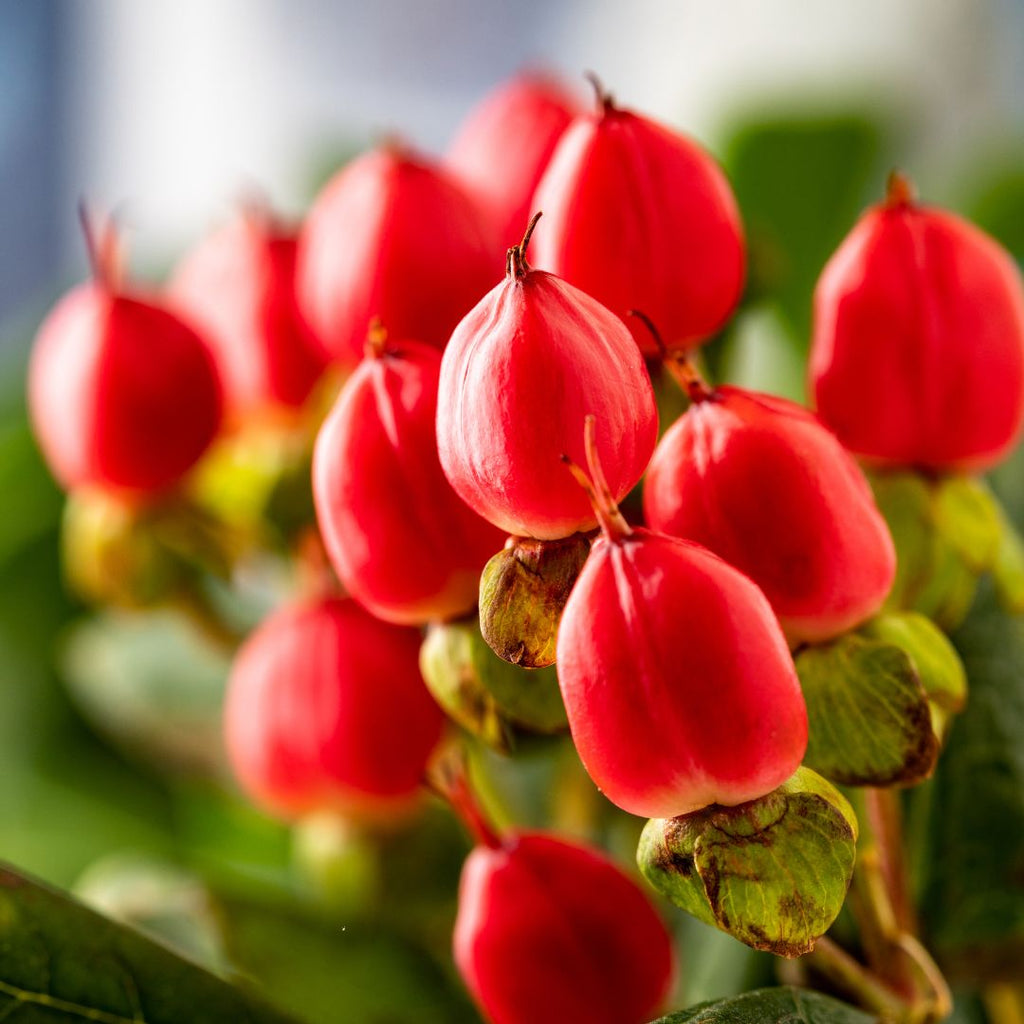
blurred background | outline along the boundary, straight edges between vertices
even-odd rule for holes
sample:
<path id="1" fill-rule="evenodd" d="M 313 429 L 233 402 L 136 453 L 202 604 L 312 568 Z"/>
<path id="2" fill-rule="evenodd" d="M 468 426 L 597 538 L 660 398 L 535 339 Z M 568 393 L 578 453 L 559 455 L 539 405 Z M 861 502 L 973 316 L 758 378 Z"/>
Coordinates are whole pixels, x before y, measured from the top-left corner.
<path id="1" fill-rule="evenodd" d="M 24 418 L 22 392 L 27 345 L 50 302 L 87 270 L 75 209 L 80 197 L 115 211 L 128 236 L 133 272 L 156 282 L 181 251 L 255 186 L 296 217 L 343 159 L 390 132 L 439 153 L 471 106 L 493 85 L 525 65 L 546 65 L 573 80 L 594 69 L 621 102 L 697 135 L 726 164 L 750 232 L 754 272 L 742 314 L 712 354 L 721 375 L 802 400 L 811 288 L 826 258 L 897 164 L 915 179 L 923 196 L 973 217 L 1024 259 L 1024 0 L 632 0 L 432 0 L 340 0 L 0 0 L 0 809 L 0 858 L 152 928 L 207 964 L 259 977 L 279 1002 L 312 1021 L 452 1021 L 475 1019 L 444 961 L 464 839 L 444 814 L 429 815 L 413 836 L 371 847 L 322 821 L 295 835 L 251 810 L 222 783 L 216 730 L 226 658 L 172 615 L 91 616 L 61 582 L 59 540 L 62 499 L 39 460 Z M 1014 669 L 994 741 L 989 720 L 958 723 L 946 770 L 929 789 L 946 810 L 916 868 L 932 938 L 953 958 L 968 949 L 974 966 L 961 972 L 960 1021 L 985 1021 L 979 989 L 990 976 L 986 950 L 1024 942 L 1021 848 L 1024 831 L 1024 685 Z M 772 977 L 771 961 L 691 921 L 678 922 L 686 952 L 679 1003 L 729 994 Z M 552 766 L 527 752 L 513 781 L 494 771 L 505 804 L 524 821 L 535 815 Z M 983 621 L 959 640 L 962 649 L 1024 662 L 1024 639 Z M 995 485 L 1021 526 L 1024 478 L 1019 457 L 1001 471 Z M 611 822 L 600 837 L 628 861 L 635 835 Z M 985 770 L 1001 780 L 998 799 L 977 798 Z"/>

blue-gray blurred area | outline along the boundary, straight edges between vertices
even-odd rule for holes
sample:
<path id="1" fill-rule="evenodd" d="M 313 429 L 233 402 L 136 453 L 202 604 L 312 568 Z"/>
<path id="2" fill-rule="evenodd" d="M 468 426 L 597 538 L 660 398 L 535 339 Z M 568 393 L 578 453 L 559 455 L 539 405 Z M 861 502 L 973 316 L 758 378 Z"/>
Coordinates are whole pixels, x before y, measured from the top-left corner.
<path id="1" fill-rule="evenodd" d="M 302 212 L 314 181 L 343 154 L 394 131 L 427 150 L 441 149 L 464 112 L 489 86 L 526 64 L 545 64 L 577 78 L 588 67 L 599 72 L 621 101 L 673 121 L 719 149 L 743 111 L 826 110 L 853 105 L 900 124 L 893 157 L 910 163 L 929 190 L 948 196 L 974 156 L 1001 140 L 1020 138 L 1024 89 L 1024 4 L 1019 0 L 837 0 L 821 5 L 795 0 L 518 0 L 388 0 L 374 5 L 351 0 L 92 0 L 0 0 L 0 334 L 8 347 L 27 332 L 56 291 L 85 270 L 74 207 L 80 196 L 116 210 L 128 233 L 136 271 L 159 271 L 245 190 L 258 186 L 287 211 Z"/>

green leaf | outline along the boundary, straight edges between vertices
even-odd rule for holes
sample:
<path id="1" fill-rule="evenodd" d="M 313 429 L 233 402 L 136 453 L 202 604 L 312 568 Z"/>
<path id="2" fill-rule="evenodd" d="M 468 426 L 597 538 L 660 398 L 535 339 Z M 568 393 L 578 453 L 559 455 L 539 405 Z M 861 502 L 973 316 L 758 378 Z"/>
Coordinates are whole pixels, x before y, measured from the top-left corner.
<path id="1" fill-rule="evenodd" d="M 962 662 L 956 649 L 946 635 L 924 616 L 914 612 L 880 614 L 858 630 L 864 636 L 899 648 L 909 655 L 919 680 L 928 699 L 945 710 L 960 711 L 967 701 L 967 679 Z"/>
<path id="2" fill-rule="evenodd" d="M 259 981 L 270 997 L 309 1024 L 343 1021 L 347 1024 L 375 1024 L 386 1021 L 415 1021 L 419 1024 L 456 1024 L 477 1019 L 459 985 L 446 977 L 437 963 L 419 945 L 368 921 L 317 922 L 280 908 L 227 900 L 224 909 L 228 952 L 234 964 Z"/>
<path id="3" fill-rule="evenodd" d="M 652 819 L 643 830 L 637 856 L 639 868 L 651 885 L 678 906 L 699 919 L 715 925 L 751 947 L 790 958 L 808 952 L 831 925 L 844 904 L 854 865 L 857 823 L 848 801 L 829 783 L 802 766 L 784 785 L 763 797 L 736 807 L 712 806 L 701 811 L 670 819 Z"/>
<path id="4" fill-rule="evenodd" d="M 231 985 L 128 928 L 108 920 L 63 895 L 30 880 L 4 866 L 0 870 L 0 1018 L 52 1023 L 88 1020 L 104 1024 L 220 1024 L 228 1020 L 240 1024 L 285 1024 L 289 1019 L 242 990 Z"/>
<path id="5" fill-rule="evenodd" d="M 651 1024 L 870 1024 L 875 1018 L 833 998 L 811 991 L 787 987 L 757 990 L 716 1002 L 699 1005 L 661 1018 Z"/>
<path id="6" fill-rule="evenodd" d="M 80 709 L 97 728 L 131 753 L 149 761 L 211 773 L 221 770 L 221 704 L 229 663 L 225 655 L 204 641 L 180 616 L 163 611 L 143 614 L 107 613 L 78 625 L 68 637 L 63 660 L 68 686 Z"/>
<path id="7" fill-rule="evenodd" d="M 882 133 L 876 120 L 854 111 L 816 116 L 801 112 L 788 116 L 757 116 L 738 127 L 724 149 L 724 160 L 748 228 L 751 254 L 751 290 L 758 296 L 767 294 L 777 300 L 795 338 L 809 338 L 811 295 L 821 268 L 859 215 L 868 195 L 878 194 L 883 180 L 877 165 Z"/>
<path id="8" fill-rule="evenodd" d="M 849 633 L 828 644 L 805 648 L 796 656 L 796 665 L 807 705 L 810 735 L 804 763 L 828 778 L 842 784 L 879 786 L 915 782 L 930 775 L 940 747 L 932 725 L 928 701 L 911 657 L 898 646 Z"/>
<path id="9" fill-rule="evenodd" d="M 972 689 L 966 709 L 954 722 L 933 783 L 923 910 L 931 944 L 953 976 L 971 981 L 1019 979 L 1020 964 L 1024 961 L 1024 679 L 1024 622 L 1001 611 L 992 586 L 984 586 L 972 614 L 953 638 L 963 660 Z"/>

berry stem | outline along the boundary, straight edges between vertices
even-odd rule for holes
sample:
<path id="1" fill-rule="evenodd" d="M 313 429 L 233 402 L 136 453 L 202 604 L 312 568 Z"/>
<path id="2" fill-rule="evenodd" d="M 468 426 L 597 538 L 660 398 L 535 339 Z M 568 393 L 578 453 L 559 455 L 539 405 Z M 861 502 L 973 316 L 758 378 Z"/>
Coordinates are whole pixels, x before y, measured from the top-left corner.
<path id="1" fill-rule="evenodd" d="M 541 210 L 533 215 L 519 244 L 508 249 L 506 255 L 506 274 L 513 277 L 517 280 L 522 280 L 531 269 L 526 257 L 526 251 L 538 221 L 542 215 Z"/>
<path id="2" fill-rule="evenodd" d="M 648 328 L 658 350 L 659 357 L 664 367 L 692 402 L 697 403 L 707 401 L 713 397 L 714 392 L 707 384 L 685 350 L 680 348 L 669 350 L 655 324 L 645 313 L 632 308 L 627 314 L 638 319 Z"/>
<path id="3" fill-rule="evenodd" d="M 96 282 L 105 288 L 112 291 L 116 289 L 119 283 L 119 255 L 118 234 L 113 217 L 106 217 L 101 230 L 98 230 L 95 220 L 83 198 L 78 205 L 78 215 L 83 234 L 92 276 Z"/>
<path id="4" fill-rule="evenodd" d="M 477 843 L 495 849 L 501 849 L 505 844 L 503 838 L 481 806 L 478 798 L 470 783 L 468 767 L 465 751 L 460 740 L 453 740 L 442 748 L 428 768 L 424 784 L 450 806 Z"/>
<path id="5" fill-rule="evenodd" d="M 607 114 L 615 109 L 613 96 L 610 92 L 606 90 L 598 75 L 592 71 L 588 71 L 584 73 L 584 78 L 591 84 L 594 89 L 598 105 L 599 112 L 602 114 Z"/>
<path id="6" fill-rule="evenodd" d="M 885 204 L 890 209 L 904 208 L 913 205 L 916 200 L 916 189 L 911 179 L 897 169 L 893 169 L 889 174 L 887 181 Z"/>
<path id="7" fill-rule="evenodd" d="M 374 315 L 369 324 L 364 350 L 366 358 L 379 359 L 385 355 L 388 333 L 380 317 Z"/>
<path id="8" fill-rule="evenodd" d="M 610 541 L 617 542 L 630 535 L 633 531 L 622 515 L 608 486 L 596 447 L 596 417 L 589 413 L 584 420 L 584 449 L 590 475 L 577 465 L 565 453 L 560 457 L 586 494 L 592 506 L 602 531 Z"/>

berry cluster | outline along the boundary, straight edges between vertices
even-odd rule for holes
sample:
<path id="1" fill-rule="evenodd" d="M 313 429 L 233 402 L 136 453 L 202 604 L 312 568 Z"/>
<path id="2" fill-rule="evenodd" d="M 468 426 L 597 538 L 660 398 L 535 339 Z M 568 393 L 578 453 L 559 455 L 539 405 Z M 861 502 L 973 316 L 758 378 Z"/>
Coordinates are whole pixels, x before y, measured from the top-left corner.
<path id="1" fill-rule="evenodd" d="M 55 475 L 77 502 L 116 502 L 132 528 L 116 540 L 136 554 L 140 525 L 195 509 L 204 464 L 258 421 L 308 431 L 323 406 L 324 381 L 346 377 L 309 455 L 315 511 L 301 593 L 262 621 L 234 658 L 224 714 L 226 747 L 239 784 L 263 808 L 288 819 L 328 810 L 368 823 L 411 812 L 426 780 L 461 814 L 480 842 L 465 864 L 454 940 L 455 962 L 483 1011 L 497 1024 L 584 1019 L 612 1024 L 646 1021 L 667 996 L 673 971 L 670 937 L 640 887 L 601 854 L 549 834 L 497 832 L 471 792 L 467 773 L 442 742 L 446 717 L 506 751 L 520 731 L 555 732 L 566 722 L 579 758 L 603 795 L 630 814 L 653 818 L 640 850 L 643 873 L 672 899 L 724 928 L 730 924 L 703 896 L 672 895 L 680 877 L 701 870 L 695 835 L 747 814 L 764 836 L 778 823 L 764 809 L 803 801 L 847 848 L 824 883 L 846 894 L 857 822 L 843 796 L 807 769 L 808 707 L 793 654 L 825 647 L 864 627 L 884 607 L 897 571 L 896 551 L 869 484 L 854 457 L 936 475 L 992 467 L 1016 442 L 1024 415 L 1024 290 L 1010 258 L 990 239 L 952 214 L 918 205 L 905 179 L 894 176 L 882 205 L 868 212 L 824 269 L 816 294 L 811 383 L 817 415 L 780 398 L 726 385 L 712 386 L 698 372 L 699 349 L 729 320 L 744 288 L 746 252 L 739 211 L 721 168 L 696 143 L 666 126 L 617 106 L 598 84 L 595 110 L 557 82 L 523 75 L 501 87 L 472 114 L 441 163 L 390 143 L 352 161 L 319 194 L 298 232 L 255 204 L 183 260 L 161 294 L 128 288 L 120 279 L 117 236 L 85 219 L 95 279 L 63 298 L 40 329 L 30 369 L 29 400 L 39 442 Z M 807 950 L 833 921 L 839 905 L 823 909 L 812 934 L 745 940 L 790 955 Z M 654 380 L 678 384 L 688 408 L 660 436 Z M 791 877 L 778 905 L 809 899 Z M 225 554 L 229 573 L 245 554 Z"/>

